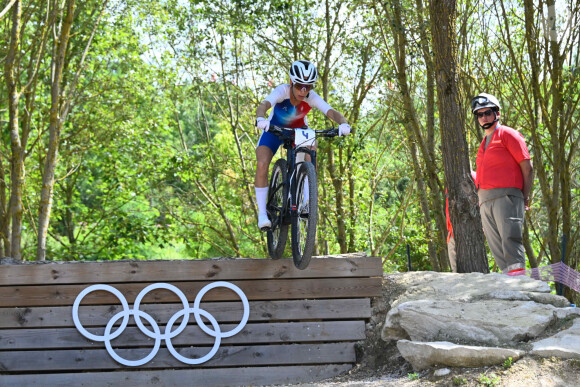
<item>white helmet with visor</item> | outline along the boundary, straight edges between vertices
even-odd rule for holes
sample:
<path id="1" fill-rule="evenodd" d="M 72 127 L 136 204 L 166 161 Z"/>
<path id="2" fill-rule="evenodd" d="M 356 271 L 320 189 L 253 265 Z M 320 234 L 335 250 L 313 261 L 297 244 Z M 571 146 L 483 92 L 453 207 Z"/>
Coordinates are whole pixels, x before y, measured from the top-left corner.
<path id="1" fill-rule="evenodd" d="M 490 107 L 498 112 L 501 108 L 498 99 L 492 95 L 485 93 L 481 93 L 472 99 L 471 104 L 472 113 L 475 113 L 475 111 L 484 108 Z"/>
<path id="2" fill-rule="evenodd" d="M 305 60 L 299 60 L 294 62 L 293 62 L 289 70 L 289 75 L 292 83 L 297 84 L 310 85 L 314 85 L 317 79 L 317 70 L 315 66 L 310 62 Z"/>

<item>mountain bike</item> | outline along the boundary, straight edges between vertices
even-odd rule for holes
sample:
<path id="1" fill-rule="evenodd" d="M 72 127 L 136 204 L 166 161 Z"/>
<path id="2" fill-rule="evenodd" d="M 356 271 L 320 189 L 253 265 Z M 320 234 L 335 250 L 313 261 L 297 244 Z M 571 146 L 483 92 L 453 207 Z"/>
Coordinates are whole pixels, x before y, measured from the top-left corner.
<path id="1" fill-rule="evenodd" d="M 318 195 L 316 167 L 316 151 L 309 148 L 315 144 L 316 138 L 338 136 L 338 129 L 332 128 L 322 130 L 304 129 L 294 129 L 270 126 L 269 131 L 281 139 L 287 152 L 286 159 L 280 158 L 274 165 L 270 179 L 267 204 L 267 212 L 272 224 L 267 233 L 267 239 L 269 255 L 273 259 L 280 259 L 284 252 L 288 236 L 288 228 L 291 226 L 293 264 L 299 269 L 305 269 L 309 264 L 314 250 L 318 215 Z M 306 154 L 310 155 L 310 161 L 303 161 Z"/>

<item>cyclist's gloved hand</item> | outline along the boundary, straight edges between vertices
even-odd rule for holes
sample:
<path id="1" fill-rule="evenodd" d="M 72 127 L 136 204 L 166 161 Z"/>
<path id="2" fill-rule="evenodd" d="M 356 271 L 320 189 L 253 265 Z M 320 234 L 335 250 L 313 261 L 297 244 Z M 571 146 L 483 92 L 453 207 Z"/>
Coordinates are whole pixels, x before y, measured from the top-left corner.
<path id="1" fill-rule="evenodd" d="M 339 136 L 345 136 L 351 133 L 351 128 L 349 124 L 345 123 L 338 125 L 338 132 Z"/>
<path id="2" fill-rule="evenodd" d="M 262 117 L 257 117 L 256 122 L 256 127 L 260 130 L 264 131 L 268 131 L 269 129 L 270 124 L 268 120 L 266 118 Z"/>

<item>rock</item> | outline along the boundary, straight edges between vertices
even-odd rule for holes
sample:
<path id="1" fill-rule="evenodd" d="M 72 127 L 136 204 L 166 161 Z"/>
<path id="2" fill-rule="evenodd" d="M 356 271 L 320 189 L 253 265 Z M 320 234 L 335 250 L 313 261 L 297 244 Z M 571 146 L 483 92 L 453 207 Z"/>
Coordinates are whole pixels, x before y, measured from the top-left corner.
<path id="1" fill-rule="evenodd" d="M 449 342 L 417 342 L 405 340 L 401 340 L 397 342 L 397 347 L 405 359 L 410 362 L 415 370 L 420 371 L 435 366 L 472 367 L 477 367 L 494 365 L 503 363 L 511 357 L 514 362 L 526 353 L 525 352 L 513 349 L 457 345 Z"/>
<path id="2" fill-rule="evenodd" d="M 511 277 L 496 273 L 487 274 L 477 273 L 462 274 L 427 272 L 411 272 L 409 273 L 385 274 L 383 296 L 380 316 L 384 316 L 384 324 L 377 323 L 373 325 L 386 343 L 397 340 L 397 347 L 404 358 L 418 370 L 434 366 L 472 367 L 501 363 L 510 357 L 516 361 L 524 352 L 509 348 L 529 349 L 533 346 L 535 355 L 551 357 L 580 358 L 580 322 L 576 323 L 569 329 L 546 339 L 556 328 L 572 318 L 580 321 L 580 308 L 570 307 L 569 301 L 563 297 L 551 294 L 547 283 L 524 276 Z M 533 339 L 540 340 L 532 344 Z"/>
<path id="3" fill-rule="evenodd" d="M 529 297 L 529 299 L 537 303 L 550 304 L 556 307 L 561 308 L 566 308 L 570 306 L 570 302 L 565 297 L 556 295 L 549 293 L 544 293 L 522 292 Z"/>
<path id="4" fill-rule="evenodd" d="M 451 273 L 423 272 L 410 272 L 406 273 L 389 274 L 385 276 L 387 280 L 407 290 L 395 299 L 391 300 L 391 307 L 410 301 L 430 299 L 437 300 L 450 300 L 464 302 L 469 302 L 490 299 L 525 301 L 534 301 L 538 303 L 550 304 L 557 307 L 569 306 L 569 302 L 563 297 L 550 294 L 550 288 L 547 283 L 524 276 L 512 277 L 497 273 L 484 274 L 480 273 L 467 273 L 463 274 Z"/>
<path id="5" fill-rule="evenodd" d="M 451 373 L 450 369 L 446 368 L 442 368 L 444 369 L 439 369 L 434 372 L 434 376 L 437 377 L 442 377 L 447 375 Z"/>
<path id="6" fill-rule="evenodd" d="M 580 319 L 576 319 L 571 327 L 558 333 L 551 337 L 538 341 L 533 344 L 532 354 L 545 357 L 557 356 L 558 357 L 572 359 L 580 359 Z"/>
<path id="7" fill-rule="evenodd" d="M 386 341 L 404 339 L 408 338 L 413 341 L 449 341 L 463 344 L 500 346 L 511 345 L 519 341 L 525 341 L 538 336 L 555 320 L 554 309 L 552 305 L 538 304 L 534 302 L 495 300 L 487 300 L 469 303 L 453 301 L 420 300 L 403 303 L 390 310 L 386 318 L 381 337 Z"/>
<path id="8" fill-rule="evenodd" d="M 574 307 L 569 307 L 565 308 L 560 308 L 555 311 L 556 313 L 556 317 L 559 319 L 565 319 L 573 317 L 573 318 L 580 317 L 580 308 Z"/>

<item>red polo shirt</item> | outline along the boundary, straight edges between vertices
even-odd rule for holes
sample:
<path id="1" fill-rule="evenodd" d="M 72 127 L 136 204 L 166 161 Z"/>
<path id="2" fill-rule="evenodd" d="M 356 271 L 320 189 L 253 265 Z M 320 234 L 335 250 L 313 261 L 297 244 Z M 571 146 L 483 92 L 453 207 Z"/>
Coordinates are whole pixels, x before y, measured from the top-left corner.
<path id="1" fill-rule="evenodd" d="M 508 188 L 518 188 L 523 191 L 523 177 L 519 163 L 524 160 L 530 159 L 529 152 L 522 134 L 515 130 L 506 126 L 501 125 L 496 128 L 487 149 L 484 149 L 486 139 L 484 138 L 479 148 L 476 161 L 477 167 L 477 173 L 476 188 L 481 189 Z"/>

